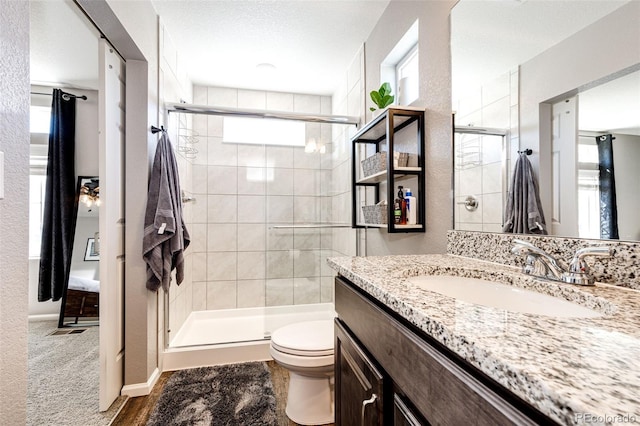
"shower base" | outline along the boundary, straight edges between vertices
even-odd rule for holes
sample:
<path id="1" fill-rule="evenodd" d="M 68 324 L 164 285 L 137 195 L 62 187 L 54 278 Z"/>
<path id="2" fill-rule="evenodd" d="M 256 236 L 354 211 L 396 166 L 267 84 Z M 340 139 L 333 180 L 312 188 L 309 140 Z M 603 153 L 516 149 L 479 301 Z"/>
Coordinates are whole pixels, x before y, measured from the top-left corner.
<path id="1" fill-rule="evenodd" d="M 192 312 L 164 352 L 163 371 L 170 371 L 194 367 L 267 360 L 271 359 L 269 352 L 269 341 L 271 333 L 282 326 L 297 322 L 335 318 L 334 304 L 330 303 L 317 304 L 205 311 Z"/>

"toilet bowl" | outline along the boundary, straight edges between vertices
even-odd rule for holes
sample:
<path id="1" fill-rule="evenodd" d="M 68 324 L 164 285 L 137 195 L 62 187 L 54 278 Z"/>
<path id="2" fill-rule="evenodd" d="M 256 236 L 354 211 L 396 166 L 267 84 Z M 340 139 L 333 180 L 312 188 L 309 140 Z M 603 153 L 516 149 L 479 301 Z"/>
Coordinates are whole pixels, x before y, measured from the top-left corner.
<path id="1" fill-rule="evenodd" d="M 270 353 L 274 360 L 280 365 L 288 370 L 290 377 L 286 408 L 286 413 L 289 419 L 296 423 L 303 425 L 321 425 L 334 422 L 334 406 L 333 387 L 334 365 L 334 329 L 333 320 L 320 320 L 296 323 L 285 326 L 274 331 L 271 336 Z"/>

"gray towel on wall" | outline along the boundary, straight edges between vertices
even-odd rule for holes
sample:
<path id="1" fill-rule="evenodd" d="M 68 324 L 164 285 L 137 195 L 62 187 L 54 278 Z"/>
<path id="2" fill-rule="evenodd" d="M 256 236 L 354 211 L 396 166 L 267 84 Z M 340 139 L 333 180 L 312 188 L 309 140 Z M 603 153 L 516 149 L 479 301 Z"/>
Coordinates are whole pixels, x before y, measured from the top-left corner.
<path id="1" fill-rule="evenodd" d="M 505 213 L 505 224 L 502 232 L 532 234 L 547 234 L 546 225 L 541 205 L 537 183 L 533 172 L 532 165 L 525 154 L 520 154 L 515 166 L 512 178 L 511 187 L 508 194 L 507 205 Z"/>
<path id="2" fill-rule="evenodd" d="M 150 179 L 144 225 L 143 248 L 143 257 L 147 265 L 147 279 L 146 286 L 149 290 L 157 291 L 161 284 L 164 290 L 168 291 L 171 279 L 171 271 L 176 268 L 176 279 L 178 286 L 184 279 L 184 263 L 183 252 L 188 246 L 191 241 L 183 220 L 177 162 L 175 158 L 172 145 L 164 131 L 157 146 Z"/>

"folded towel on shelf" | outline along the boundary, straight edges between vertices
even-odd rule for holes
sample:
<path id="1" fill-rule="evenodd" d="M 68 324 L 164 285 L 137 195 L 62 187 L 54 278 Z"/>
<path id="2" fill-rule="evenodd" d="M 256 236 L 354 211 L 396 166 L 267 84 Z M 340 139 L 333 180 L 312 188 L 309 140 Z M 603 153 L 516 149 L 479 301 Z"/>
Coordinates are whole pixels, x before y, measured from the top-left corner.
<path id="1" fill-rule="evenodd" d="M 171 143 L 164 131 L 157 146 L 150 179 L 144 225 L 143 248 L 143 257 L 147 265 L 147 279 L 146 286 L 149 290 L 156 291 L 161 285 L 165 291 L 169 290 L 172 269 L 176 269 L 176 281 L 178 285 L 184 280 L 184 263 L 183 252 L 188 246 L 190 242 L 189 234 L 184 224 L 183 217 L 177 164 Z"/>
<path id="2" fill-rule="evenodd" d="M 540 200 L 538 188 L 533 171 L 532 166 L 525 153 L 521 153 L 516 162 L 512 178 L 510 190 L 508 194 L 506 211 L 505 212 L 505 222 L 502 232 L 532 234 L 547 234 L 546 224 Z"/>

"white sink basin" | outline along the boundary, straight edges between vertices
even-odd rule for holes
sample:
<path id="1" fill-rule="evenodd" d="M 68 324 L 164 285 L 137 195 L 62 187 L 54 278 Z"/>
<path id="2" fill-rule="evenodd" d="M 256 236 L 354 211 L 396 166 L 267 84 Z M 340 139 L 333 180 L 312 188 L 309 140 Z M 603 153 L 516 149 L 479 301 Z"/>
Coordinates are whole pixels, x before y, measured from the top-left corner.
<path id="1" fill-rule="evenodd" d="M 463 301 L 475 304 L 507 310 L 507 311 L 556 317 L 575 318 L 584 318 L 599 317 L 603 315 L 596 311 L 562 299 L 500 283 L 476 278 L 471 278 L 443 275 L 434 275 L 432 276 L 420 276 L 409 278 L 409 282 L 423 289 L 434 292 Z"/>

